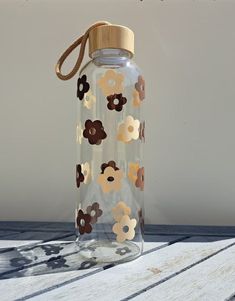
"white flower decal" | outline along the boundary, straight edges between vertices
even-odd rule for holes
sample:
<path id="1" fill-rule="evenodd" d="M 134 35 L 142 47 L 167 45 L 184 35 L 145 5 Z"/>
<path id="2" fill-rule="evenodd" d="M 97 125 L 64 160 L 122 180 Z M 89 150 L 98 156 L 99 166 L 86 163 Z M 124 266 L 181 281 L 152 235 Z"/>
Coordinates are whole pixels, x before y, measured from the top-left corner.
<path id="1" fill-rule="evenodd" d="M 139 137 L 139 131 L 140 121 L 136 119 L 135 119 L 131 116 L 127 116 L 125 121 L 121 124 L 119 125 L 117 138 L 118 140 L 126 143 L 131 141 L 132 140 L 137 140 Z"/>
<path id="2" fill-rule="evenodd" d="M 96 98 L 92 93 L 91 88 L 86 94 L 85 92 L 83 104 L 87 109 L 91 109 L 95 102 L 96 102 Z"/>

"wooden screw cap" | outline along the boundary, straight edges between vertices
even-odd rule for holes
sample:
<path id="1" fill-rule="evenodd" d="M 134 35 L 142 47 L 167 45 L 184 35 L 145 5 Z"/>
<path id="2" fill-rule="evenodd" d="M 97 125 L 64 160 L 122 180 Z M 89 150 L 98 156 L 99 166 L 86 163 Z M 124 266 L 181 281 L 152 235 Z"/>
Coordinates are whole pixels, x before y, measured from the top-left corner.
<path id="1" fill-rule="evenodd" d="M 118 25 L 104 25 L 93 28 L 89 33 L 89 55 L 91 58 L 91 54 L 95 51 L 100 49 L 109 48 L 113 48 L 122 49 L 126 50 L 130 52 L 132 57 L 134 54 L 134 32 L 127 27 Z"/>

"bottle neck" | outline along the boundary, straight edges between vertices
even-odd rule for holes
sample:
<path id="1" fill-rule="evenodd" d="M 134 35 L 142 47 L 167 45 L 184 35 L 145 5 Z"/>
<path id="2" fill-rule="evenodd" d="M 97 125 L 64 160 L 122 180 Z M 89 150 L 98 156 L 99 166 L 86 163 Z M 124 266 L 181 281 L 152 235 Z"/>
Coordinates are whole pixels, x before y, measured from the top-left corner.
<path id="1" fill-rule="evenodd" d="M 103 49 L 97 50 L 91 54 L 91 57 L 95 64 L 100 65 L 110 65 L 110 66 L 114 65 L 122 66 L 120 65 L 125 65 L 128 60 L 132 57 L 131 53 L 126 50 L 120 49 L 110 49 L 107 48 Z"/>

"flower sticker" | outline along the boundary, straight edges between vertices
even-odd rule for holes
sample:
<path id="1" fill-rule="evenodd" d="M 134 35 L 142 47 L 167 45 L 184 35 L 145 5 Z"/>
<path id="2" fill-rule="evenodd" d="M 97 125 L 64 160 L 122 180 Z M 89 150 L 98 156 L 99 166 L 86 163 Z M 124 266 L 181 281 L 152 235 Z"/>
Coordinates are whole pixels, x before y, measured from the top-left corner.
<path id="1" fill-rule="evenodd" d="M 81 164 L 81 168 L 83 176 L 84 176 L 84 181 L 83 181 L 86 185 L 89 181 L 91 176 L 90 166 L 88 162 L 83 163 L 85 164 Z"/>
<path id="2" fill-rule="evenodd" d="M 139 95 L 139 97 L 141 101 L 144 100 L 145 96 L 145 81 L 141 75 L 139 76 L 138 77 L 138 81 L 135 85 L 135 89 L 138 91 Z"/>
<path id="3" fill-rule="evenodd" d="M 83 131 L 80 121 L 76 128 L 76 139 L 77 143 L 81 144 L 82 142 L 83 135 Z"/>
<path id="4" fill-rule="evenodd" d="M 139 93 L 135 88 L 132 95 L 133 96 L 132 101 L 133 106 L 137 108 L 140 106 L 141 102 L 139 95 Z"/>
<path id="5" fill-rule="evenodd" d="M 101 166 L 101 173 L 103 174 L 105 169 L 109 166 L 113 168 L 115 170 L 119 170 L 119 169 L 116 165 L 115 161 L 110 161 L 107 163 L 103 163 Z"/>
<path id="6" fill-rule="evenodd" d="M 121 256 L 128 254 L 126 253 L 131 253 L 131 250 L 127 247 L 123 247 L 121 248 L 117 248 L 116 252 L 115 253 L 120 255 Z"/>
<path id="7" fill-rule="evenodd" d="M 127 103 L 127 99 L 124 97 L 123 97 L 121 93 L 119 94 L 113 94 L 109 96 L 107 96 L 107 102 L 108 100 L 107 108 L 110 110 L 115 110 L 119 112 L 122 111 L 123 106 Z"/>
<path id="8" fill-rule="evenodd" d="M 136 187 L 140 188 L 141 191 L 145 190 L 144 189 L 144 167 L 141 167 L 137 172 L 137 178 L 135 184 Z"/>
<path id="9" fill-rule="evenodd" d="M 85 93 L 88 92 L 88 91 L 90 87 L 89 83 L 87 81 L 87 77 L 84 73 L 84 75 L 81 76 L 83 77 L 79 77 L 77 81 L 77 96 L 81 101 L 83 98 Z"/>
<path id="10" fill-rule="evenodd" d="M 87 138 L 90 144 L 94 145 L 94 144 L 98 145 L 101 144 L 102 140 L 106 138 L 107 136 L 107 135 L 104 130 L 102 123 L 100 120 L 91 121 L 89 118 L 85 123 L 85 128 L 83 132 L 84 139 L 85 138 Z"/>
<path id="11" fill-rule="evenodd" d="M 97 181 L 100 185 L 102 189 L 103 192 L 106 193 L 113 191 L 119 191 L 121 188 L 121 183 L 123 176 L 123 172 L 120 170 L 115 170 L 113 167 L 109 166 L 107 167 L 106 167 L 103 173 L 98 176 Z"/>
<path id="12" fill-rule="evenodd" d="M 103 211 L 99 208 L 99 204 L 96 202 L 94 203 L 90 206 L 88 206 L 86 212 L 87 210 L 87 212 L 91 217 L 90 223 L 93 224 L 95 224 L 100 216 L 102 215 Z"/>
<path id="13" fill-rule="evenodd" d="M 93 95 L 91 90 L 88 91 L 88 92 L 84 94 L 84 100 L 83 104 L 87 109 L 91 109 L 94 104 L 96 101 L 96 97 Z"/>
<path id="14" fill-rule="evenodd" d="M 84 214 L 84 212 L 80 209 L 79 211 L 78 209 L 76 220 L 76 225 L 79 230 L 79 232 L 82 236 L 85 233 L 90 233 L 92 230 L 92 226 L 90 224 L 91 220 L 91 216 L 88 214 Z"/>
<path id="15" fill-rule="evenodd" d="M 98 80 L 98 84 L 100 87 L 104 95 L 106 96 L 117 93 L 122 93 L 123 91 L 123 83 L 124 77 L 121 73 L 117 73 L 117 72 L 111 69 L 109 70 L 107 70 L 103 76 Z"/>
<path id="16" fill-rule="evenodd" d="M 129 165 L 129 169 L 128 176 L 131 182 L 135 184 L 135 183 L 137 179 L 137 173 L 139 169 L 139 165 L 138 163 L 130 162 Z"/>
<path id="17" fill-rule="evenodd" d="M 84 182 L 84 176 L 82 172 L 82 168 L 80 164 L 77 164 L 76 167 L 76 178 L 77 188 L 81 187 L 80 186 L 80 183 Z"/>
<path id="18" fill-rule="evenodd" d="M 139 120 L 135 119 L 131 116 L 127 116 L 124 122 L 119 125 L 117 138 L 118 140 L 126 143 L 131 141 L 132 140 L 137 140 L 139 137 L 139 128 L 140 124 Z"/>
<path id="19" fill-rule="evenodd" d="M 143 142 L 145 142 L 145 121 L 144 121 L 140 123 L 139 134 L 139 139 Z"/>
<path id="20" fill-rule="evenodd" d="M 136 219 L 129 219 L 131 218 L 127 215 L 124 215 L 119 222 L 115 223 L 112 229 L 115 234 L 117 235 L 116 238 L 117 242 L 121 243 L 125 241 L 126 240 L 131 240 L 134 238 L 135 234 L 135 230 L 136 224 L 137 224 Z"/>
<path id="21" fill-rule="evenodd" d="M 113 218 L 114 216 L 115 221 L 120 222 L 120 221 L 124 215 L 130 215 L 131 213 L 131 209 L 122 201 L 120 201 L 112 210 Z"/>

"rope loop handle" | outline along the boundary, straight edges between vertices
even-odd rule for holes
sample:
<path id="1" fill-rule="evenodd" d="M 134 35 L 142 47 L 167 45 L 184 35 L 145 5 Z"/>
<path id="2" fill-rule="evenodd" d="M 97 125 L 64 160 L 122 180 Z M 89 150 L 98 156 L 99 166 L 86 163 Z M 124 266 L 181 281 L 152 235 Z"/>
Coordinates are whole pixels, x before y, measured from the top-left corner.
<path id="1" fill-rule="evenodd" d="M 100 21 L 95 23 L 89 27 L 85 34 L 78 38 L 74 43 L 69 46 L 61 56 L 58 61 L 56 65 L 55 70 L 57 77 L 62 80 L 68 80 L 72 78 L 78 71 L 81 65 L 84 56 L 86 44 L 87 40 L 89 36 L 89 33 L 93 28 L 104 25 L 110 25 L 112 24 L 106 21 Z M 76 62 L 72 70 L 67 74 L 62 74 L 61 69 L 63 64 L 72 51 L 80 45 L 81 43 L 79 54 Z"/>

